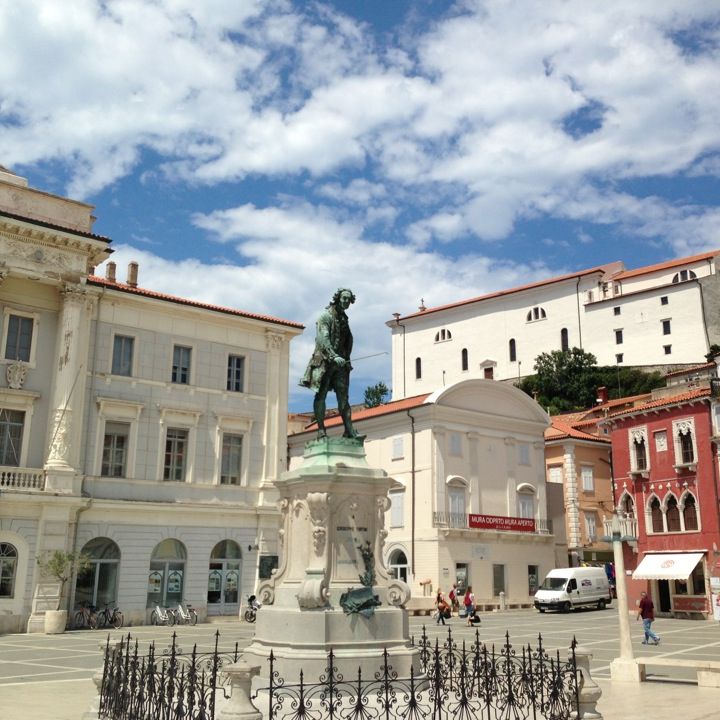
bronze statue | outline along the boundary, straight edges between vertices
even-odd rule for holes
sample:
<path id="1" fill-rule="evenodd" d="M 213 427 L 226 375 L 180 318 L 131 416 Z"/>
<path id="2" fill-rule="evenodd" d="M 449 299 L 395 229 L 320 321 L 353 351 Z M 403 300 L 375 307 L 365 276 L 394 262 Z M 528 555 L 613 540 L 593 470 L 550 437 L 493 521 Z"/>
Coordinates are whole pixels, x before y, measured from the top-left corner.
<path id="1" fill-rule="evenodd" d="M 349 397 L 349 378 L 352 367 L 350 361 L 353 339 L 346 313 L 347 308 L 356 301 L 354 293 L 346 288 L 340 288 L 335 293 L 331 301 L 317 321 L 315 349 L 300 384 L 315 391 L 313 406 L 315 420 L 318 424 L 318 438 L 326 437 L 325 423 L 326 397 L 329 390 L 334 390 L 337 398 L 338 407 L 345 429 L 343 437 L 354 438 L 359 437 L 352 425 Z"/>

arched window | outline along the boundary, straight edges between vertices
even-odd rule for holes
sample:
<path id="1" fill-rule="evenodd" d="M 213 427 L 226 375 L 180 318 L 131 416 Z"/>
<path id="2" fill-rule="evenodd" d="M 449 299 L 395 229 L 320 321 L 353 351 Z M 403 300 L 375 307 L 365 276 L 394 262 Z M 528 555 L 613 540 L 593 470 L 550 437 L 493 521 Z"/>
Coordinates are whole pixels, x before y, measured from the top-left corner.
<path id="1" fill-rule="evenodd" d="M 535 490 L 533 486 L 527 483 L 522 483 L 516 488 L 517 496 L 517 511 L 519 517 L 529 519 L 535 518 Z"/>
<path id="2" fill-rule="evenodd" d="M 685 269 L 675 274 L 672 280 L 672 283 L 676 283 L 698 278 L 694 271 Z"/>
<path id="3" fill-rule="evenodd" d="M 151 556 L 150 569 L 148 578 L 147 607 L 153 607 L 157 604 L 164 606 L 178 605 L 183 599 L 186 553 L 185 546 L 180 541 L 173 539 L 166 539 L 156 546 Z"/>
<path id="4" fill-rule="evenodd" d="M 652 531 L 654 533 L 659 533 L 664 532 L 663 515 L 659 499 L 655 496 L 650 503 L 650 508 Z"/>
<path id="5" fill-rule="evenodd" d="M 90 540 L 82 549 L 82 553 L 90 557 L 91 561 L 90 567 L 78 574 L 75 591 L 75 604 L 87 603 L 101 607 L 114 604 L 117 600 L 118 580 L 118 574 L 121 554 L 118 545 L 109 538 L 101 537 Z"/>
<path id="6" fill-rule="evenodd" d="M 681 531 L 680 516 L 677 500 L 674 495 L 670 495 L 667 501 L 666 508 L 666 512 L 667 528 L 668 532 L 677 532 Z"/>
<path id="7" fill-rule="evenodd" d="M 435 342 L 440 342 L 447 341 L 452 339 L 452 334 L 450 330 L 443 328 L 436 333 L 435 338 Z"/>
<path id="8" fill-rule="evenodd" d="M 635 508 L 634 501 L 631 495 L 626 492 L 622 497 L 619 504 L 619 508 L 621 512 L 626 517 L 634 517 Z"/>
<path id="9" fill-rule="evenodd" d="M 449 527 L 459 528 L 463 528 L 467 527 L 466 501 L 467 487 L 467 483 L 463 478 L 457 477 L 450 477 L 447 482 L 448 523 Z"/>
<path id="10" fill-rule="evenodd" d="M 422 377 L 422 362 L 420 357 L 417 357 L 415 361 L 415 378 L 417 379 L 421 379 Z"/>
<path id="11" fill-rule="evenodd" d="M 461 367 L 462 371 L 467 371 L 469 366 L 468 359 L 468 352 L 467 348 L 463 348 L 461 352 Z"/>
<path id="12" fill-rule="evenodd" d="M 645 438 L 642 436 L 636 436 L 634 439 L 633 444 L 635 464 L 635 471 L 645 471 L 647 468 L 647 458 Z"/>
<path id="13" fill-rule="evenodd" d="M 238 543 L 232 540 L 224 540 L 217 543 L 211 552 L 209 565 L 207 598 L 209 615 L 217 615 L 234 614 L 239 610 L 239 588 L 241 573 L 241 565 L 242 553 Z"/>
<path id="14" fill-rule="evenodd" d="M 404 582 L 408 582 L 408 564 L 407 557 L 404 551 L 400 549 L 391 551 L 388 562 L 388 567 L 390 576 L 395 578 Z"/>
<path id="15" fill-rule="evenodd" d="M 683 513 L 684 529 L 687 531 L 697 531 L 698 529 L 697 512 L 695 499 L 693 495 L 688 493 L 684 498 L 683 509 Z"/>
<path id="16" fill-rule="evenodd" d="M 561 350 L 564 352 L 569 350 L 569 343 L 568 332 L 567 328 L 561 328 Z"/>
<path id="17" fill-rule="evenodd" d="M 546 312 L 543 308 L 539 306 L 535 306 L 529 310 L 526 316 L 526 321 L 529 322 L 545 319 L 547 318 Z"/>
<path id="18" fill-rule="evenodd" d="M 513 337 L 509 342 L 509 362 L 516 362 L 516 342 Z"/>
<path id="19" fill-rule="evenodd" d="M 0 598 L 14 598 L 14 586 L 17 568 L 18 551 L 11 543 L 0 543 Z"/>

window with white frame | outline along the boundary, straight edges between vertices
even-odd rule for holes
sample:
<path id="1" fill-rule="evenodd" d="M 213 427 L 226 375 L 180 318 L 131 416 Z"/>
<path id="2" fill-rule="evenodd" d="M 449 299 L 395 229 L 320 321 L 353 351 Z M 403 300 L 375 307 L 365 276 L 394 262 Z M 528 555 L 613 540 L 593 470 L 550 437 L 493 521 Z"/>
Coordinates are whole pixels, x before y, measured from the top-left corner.
<path id="1" fill-rule="evenodd" d="M 448 341 L 452 339 L 452 334 L 450 330 L 444 328 L 440 330 L 435 334 L 435 342 L 441 342 Z"/>
<path id="2" fill-rule="evenodd" d="M 244 387 L 245 356 L 237 355 L 229 355 L 227 373 L 227 390 L 234 392 L 244 392 Z"/>
<path id="3" fill-rule="evenodd" d="M 106 422 L 103 443 L 101 470 L 101 477 L 126 477 L 130 432 L 130 423 Z"/>
<path id="4" fill-rule="evenodd" d="M 548 467 L 547 472 L 547 481 L 551 483 L 562 484 L 563 482 L 563 465 L 553 465 Z"/>
<path id="5" fill-rule="evenodd" d="M 582 488 L 584 492 L 594 492 L 594 481 L 593 466 L 589 465 L 581 465 L 581 472 Z"/>
<path id="6" fill-rule="evenodd" d="M 242 435 L 223 433 L 220 483 L 226 485 L 240 485 L 242 473 L 242 445 L 243 439 Z"/>
<path id="7" fill-rule="evenodd" d="M 405 501 L 405 489 L 400 489 L 389 491 L 389 498 L 391 503 L 390 512 L 390 528 L 400 528 L 404 527 Z"/>
<path id="8" fill-rule="evenodd" d="M 23 411 L 4 408 L 0 410 L 0 465 L 17 467 L 21 465 L 23 433 L 25 421 L 25 414 Z"/>
<path id="9" fill-rule="evenodd" d="M 697 462 L 696 444 L 694 422 L 693 418 L 685 419 L 674 421 L 672 426 L 674 442 L 675 465 L 689 465 Z"/>
<path id="10" fill-rule="evenodd" d="M 455 456 L 462 456 L 462 437 L 460 433 L 456 432 L 450 432 L 449 435 L 450 455 Z"/>
<path id="11" fill-rule="evenodd" d="M 586 533 L 587 537 L 590 542 L 595 542 L 597 539 L 597 515 L 593 512 L 585 512 L 584 514 Z"/>
<path id="12" fill-rule="evenodd" d="M 695 531 L 699 530 L 696 502 L 694 495 L 688 492 L 682 497 L 682 509 L 683 529 L 686 531 Z"/>
<path id="13" fill-rule="evenodd" d="M 672 281 L 674 284 L 697 278 L 696 274 L 693 270 L 684 269 L 674 275 Z"/>
<path id="14" fill-rule="evenodd" d="M 6 362 L 20 362 L 35 367 L 35 352 L 37 336 L 38 319 L 36 314 L 26 313 L 5 307 L 3 321 L 3 357 Z"/>
<path id="15" fill-rule="evenodd" d="M 653 495 L 648 504 L 648 506 L 650 517 L 650 521 L 649 525 L 651 528 L 653 533 L 659 533 L 664 532 L 664 515 L 659 498 Z"/>
<path id="16" fill-rule="evenodd" d="M 171 377 L 171 382 L 178 384 L 190 384 L 191 358 L 192 348 L 187 346 L 175 345 L 173 348 L 173 359 Z"/>
<path id="17" fill-rule="evenodd" d="M 404 440 L 403 436 L 397 436 L 392 439 L 392 453 L 391 460 L 397 460 L 404 458 Z"/>
<path id="18" fill-rule="evenodd" d="M 133 373 L 134 337 L 116 334 L 113 338 L 113 348 L 111 372 L 114 375 L 131 377 Z"/>
<path id="19" fill-rule="evenodd" d="M 647 431 L 647 427 L 632 428 L 629 432 L 631 472 L 643 472 L 649 470 Z"/>
<path id="20" fill-rule="evenodd" d="M 531 485 L 524 483 L 517 487 L 517 507 L 518 517 L 523 518 L 530 519 L 535 517 L 535 493 L 534 489 Z"/>
<path id="21" fill-rule="evenodd" d="M 117 477 L 130 478 L 134 477 L 135 459 L 140 414 L 145 406 L 141 403 L 120 400 L 113 398 L 97 397 L 98 419 L 96 441 L 99 449 L 94 472 L 102 477 Z"/>
<path id="22" fill-rule="evenodd" d="M 168 427 L 166 431 L 164 460 L 163 471 L 163 480 L 168 481 L 184 482 L 186 478 L 187 461 L 189 434 L 189 430 L 185 428 Z"/>
<path id="23" fill-rule="evenodd" d="M 458 477 L 453 477 L 448 480 L 447 485 L 447 498 L 449 518 L 449 523 L 451 527 L 466 527 L 467 519 L 466 500 L 467 490 L 467 486 L 464 480 Z"/>

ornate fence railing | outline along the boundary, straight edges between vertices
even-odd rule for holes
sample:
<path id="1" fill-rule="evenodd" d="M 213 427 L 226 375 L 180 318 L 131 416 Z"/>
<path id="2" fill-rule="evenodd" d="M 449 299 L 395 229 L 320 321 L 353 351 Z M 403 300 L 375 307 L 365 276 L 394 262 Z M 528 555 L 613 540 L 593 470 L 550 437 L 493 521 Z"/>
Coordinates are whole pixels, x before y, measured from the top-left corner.
<path id="1" fill-rule="evenodd" d="M 418 668 L 407 677 L 399 677 L 392 667 L 392 656 L 383 649 L 378 671 L 364 678 L 359 668 L 356 676 L 346 678 L 337 669 L 335 652 L 329 651 L 325 672 L 318 678 L 307 679 L 301 670 L 298 678 L 280 678 L 274 653 L 270 653 L 267 685 L 257 688 L 251 699 L 267 720 L 569 720 L 580 705 L 575 639 L 566 658 L 560 658 L 560 651 L 547 652 L 539 635 L 537 645 L 512 646 L 507 632 L 503 646 L 482 644 L 477 629 L 474 638 L 457 642 L 449 627 L 447 637 L 430 639 L 424 629 L 421 636 L 411 644 L 418 650 Z M 102 679 L 99 683 L 98 718 L 111 720 L 216 720 L 216 702 L 230 698 L 230 670 L 226 674 L 222 669 L 242 657 L 237 644 L 232 651 L 220 651 L 218 631 L 212 652 L 198 654 L 196 645 L 189 654 L 184 653 L 173 634 L 171 646 L 159 653 L 152 643 L 146 653 L 140 652 L 139 643 L 128 635 L 121 641 L 107 644 Z"/>
<path id="2" fill-rule="evenodd" d="M 522 720 L 568 720 L 579 704 L 578 675 L 574 639 L 567 659 L 561 659 L 558 650 L 554 656 L 544 649 L 541 636 L 535 649 L 528 645 L 515 650 L 507 633 L 505 644 L 499 648 L 480 643 L 478 630 L 473 641 L 456 644 L 450 628 L 446 640 L 429 640 L 424 631 L 416 646 L 419 650 L 420 669 L 408 678 L 399 678 L 391 665 L 391 657 L 383 650 L 381 668 L 371 677 L 343 677 L 336 667 L 334 653 L 330 651 L 324 674 L 316 681 L 308 682 L 301 671 L 299 682 L 288 682 L 277 673 L 275 656 L 270 655 L 269 685 L 257 690 L 253 698 L 267 720 Z"/>
<path id="3" fill-rule="evenodd" d="M 224 666 L 237 661 L 240 655 L 238 643 L 232 650 L 220 650 L 219 645 L 220 632 L 216 632 L 212 652 L 199 653 L 195 644 L 189 654 L 178 645 L 177 634 L 173 634 L 170 647 L 158 651 L 152 642 L 146 651 L 141 651 L 138 641 L 129 634 L 116 645 L 107 643 L 100 692 L 98 717 L 104 720 L 202 720 L 215 720 L 216 691 L 226 692 L 227 678 L 221 671 Z"/>
<path id="4" fill-rule="evenodd" d="M 44 490 L 45 484 L 45 477 L 43 469 L 37 468 L 29 468 L 10 466 L 0 466 L 0 488 L 9 488 L 13 490 Z"/>

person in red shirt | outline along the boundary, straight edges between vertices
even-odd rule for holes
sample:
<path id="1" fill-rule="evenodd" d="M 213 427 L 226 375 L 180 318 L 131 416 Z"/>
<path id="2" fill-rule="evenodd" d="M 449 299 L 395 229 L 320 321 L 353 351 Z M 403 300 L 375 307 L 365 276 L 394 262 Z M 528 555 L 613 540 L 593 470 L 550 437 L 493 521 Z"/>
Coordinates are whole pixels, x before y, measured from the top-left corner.
<path id="1" fill-rule="evenodd" d="M 646 592 L 642 592 L 638 610 L 637 621 L 642 618 L 644 631 L 644 639 L 642 644 L 649 644 L 651 640 L 657 646 L 660 642 L 660 637 L 654 633 L 651 626 L 654 621 L 654 605 L 651 599 L 648 597 Z"/>

